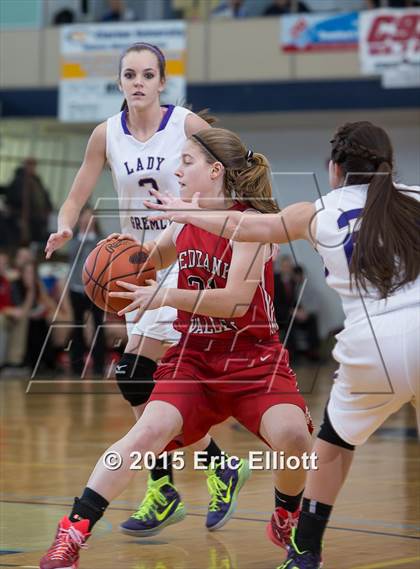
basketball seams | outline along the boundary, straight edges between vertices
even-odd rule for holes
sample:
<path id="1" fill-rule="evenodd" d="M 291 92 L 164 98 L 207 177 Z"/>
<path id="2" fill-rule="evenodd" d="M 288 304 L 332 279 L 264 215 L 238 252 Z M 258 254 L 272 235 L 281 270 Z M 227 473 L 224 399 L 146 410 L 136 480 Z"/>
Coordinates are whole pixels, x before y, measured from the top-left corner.
<path id="1" fill-rule="evenodd" d="M 90 274 L 86 271 L 91 279 L 93 275 L 96 267 L 98 257 L 101 252 L 102 246 L 96 247 L 98 249 L 96 253 L 96 255 L 93 262 L 92 273 Z M 88 284 L 87 282 L 86 284 Z M 109 262 L 109 259 L 108 260 Z M 84 267 L 85 269 L 85 266 Z"/>
<path id="2" fill-rule="evenodd" d="M 130 244 L 130 246 L 124 248 L 117 253 L 114 258 L 112 258 L 115 251 L 111 252 L 107 251 L 106 246 L 110 243 L 106 242 L 96 247 L 98 250 L 94 260 L 93 268 L 93 272 L 89 275 L 88 270 L 87 272 L 89 276 L 95 283 L 92 292 L 92 301 L 95 302 L 96 295 L 97 291 L 97 286 L 101 286 L 98 281 L 102 276 L 111 264 L 126 251 L 127 251 L 134 247 L 138 247 L 138 244 L 131 244 L 131 240 L 123 240 Z M 100 274 L 96 278 L 93 278 L 94 270 L 96 266 L 98 258 L 102 252 L 103 248 L 108 253 L 108 257 L 104 261 L 104 267 Z"/>
<path id="3" fill-rule="evenodd" d="M 115 251 L 110 251 L 112 252 L 107 251 L 106 246 L 111 242 L 106 242 L 99 246 L 98 257 L 101 252 L 103 248 L 108 253 L 108 257 L 105 265 L 102 271 L 97 277 L 97 279 L 100 279 L 111 264 L 117 259 L 125 252 L 136 246 L 138 247 L 138 244 L 132 244 L 128 247 L 122 249 L 113 257 Z M 93 296 L 96 297 L 96 291 L 94 286 Z M 131 244 L 131 240 L 123 240 L 123 242 L 126 241 Z"/>
<path id="4" fill-rule="evenodd" d="M 115 299 L 116 303 L 109 296 L 109 292 L 115 292 L 115 290 L 110 290 L 110 286 L 118 280 L 123 280 L 128 278 L 141 276 L 143 281 L 149 278 L 156 278 L 156 271 L 151 263 L 130 263 L 128 260 L 127 264 L 137 266 L 136 270 L 113 277 L 102 283 L 103 277 L 107 278 L 106 271 L 112 272 L 112 265 L 123 255 L 127 255 L 127 259 L 134 253 L 129 253 L 133 248 L 142 251 L 142 246 L 137 243 L 132 243 L 131 240 L 126 240 L 127 244 L 123 244 L 123 248 L 117 252 L 114 250 L 110 252 L 106 251 L 109 255 L 103 254 L 103 248 L 109 244 L 105 243 L 98 246 L 92 262 L 89 262 L 88 266 L 84 265 L 82 274 L 87 296 L 105 312 L 117 312 L 124 307 L 124 299 Z M 103 267 L 96 276 L 95 271 L 98 265 L 104 263 Z M 115 307 L 116 304 L 123 303 L 119 308 Z M 117 270 L 124 268 L 124 261 L 122 265 Z M 121 291 L 123 288 L 118 287 Z"/>
<path id="5" fill-rule="evenodd" d="M 114 262 L 124 253 L 134 247 L 140 247 L 138 246 L 140 245 L 136 244 L 131 245 L 131 246 L 119 251 L 115 256 L 111 259 L 113 252 L 109 253 L 108 260 L 107 264 L 106 265 L 102 271 L 98 276 L 97 278 L 101 278 L 104 273 L 108 267 L 108 266 Z M 101 248 L 105 246 L 105 244 L 104 243 L 101 247 Z"/>

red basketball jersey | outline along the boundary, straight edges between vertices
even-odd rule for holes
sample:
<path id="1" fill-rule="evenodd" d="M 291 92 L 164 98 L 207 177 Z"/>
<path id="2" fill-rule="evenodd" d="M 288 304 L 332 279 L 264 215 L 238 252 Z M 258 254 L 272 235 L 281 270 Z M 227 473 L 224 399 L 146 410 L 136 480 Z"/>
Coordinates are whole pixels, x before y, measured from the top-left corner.
<path id="1" fill-rule="evenodd" d="M 262 277 L 246 314 L 242 317 L 222 318 L 199 315 L 179 310 L 174 328 L 184 334 L 195 336 L 218 339 L 233 338 L 238 334 L 240 338 L 261 339 L 266 339 L 272 336 L 278 329 L 274 309 L 273 301 L 274 287 L 272 257 L 265 264 Z M 206 231 L 187 224 L 183 226 L 176 238 L 176 247 L 179 267 L 178 288 L 190 290 L 225 288 L 227 280 L 232 257 L 232 243 L 227 239 L 219 237 Z M 243 211 L 248 208 L 236 203 L 231 209 Z"/>

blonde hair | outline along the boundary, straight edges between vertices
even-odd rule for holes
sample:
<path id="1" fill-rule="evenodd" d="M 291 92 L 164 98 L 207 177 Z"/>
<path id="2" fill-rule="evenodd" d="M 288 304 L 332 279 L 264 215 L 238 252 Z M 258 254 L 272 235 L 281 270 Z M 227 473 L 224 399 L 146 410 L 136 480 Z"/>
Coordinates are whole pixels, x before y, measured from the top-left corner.
<path id="1" fill-rule="evenodd" d="M 245 147 L 238 135 L 231 131 L 219 128 L 212 128 L 199 131 L 191 137 L 192 142 L 197 142 L 210 164 L 218 160 L 225 167 L 224 178 L 224 190 L 225 196 L 264 213 L 277 213 L 279 208 L 272 196 L 272 188 L 269 162 L 263 154 L 251 152 Z"/>

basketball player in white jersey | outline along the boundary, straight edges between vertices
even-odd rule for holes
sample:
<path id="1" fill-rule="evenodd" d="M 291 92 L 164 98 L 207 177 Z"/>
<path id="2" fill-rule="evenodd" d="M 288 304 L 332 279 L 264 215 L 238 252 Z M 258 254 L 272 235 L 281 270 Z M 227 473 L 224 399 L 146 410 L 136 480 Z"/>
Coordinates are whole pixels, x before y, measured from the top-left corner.
<path id="1" fill-rule="evenodd" d="M 420 186 L 409 187 L 393 183 L 393 150 L 389 137 L 383 129 L 368 122 L 348 123 L 339 128 L 333 139 L 329 172 L 332 191 L 313 203 L 300 203 L 289 206 L 279 214 L 264 214 L 264 219 L 237 212 L 229 212 L 229 217 L 216 213 L 200 215 L 196 196 L 190 205 L 177 198 L 155 194 L 162 201 L 162 205 L 149 203 L 148 207 L 170 211 L 165 215 L 155 217 L 190 224 L 233 240 L 286 243 L 290 240 L 305 239 L 312 243 L 324 260 L 327 282 L 340 295 L 346 317 L 344 329 L 338 336 L 333 355 L 339 364 L 321 428 L 314 447 L 318 469 L 309 471 L 299 522 L 293 533 L 287 559 L 279 569 L 318 569 L 321 565 L 321 542 L 333 505 L 350 469 L 356 446 L 363 444 L 382 424 L 388 417 L 410 402 L 416 407 L 418 425 L 420 417 L 420 319 L 419 315 L 420 295 Z M 278 521 L 274 514 L 269 531 L 275 535 Z M 176 212 L 189 207 L 189 212 Z"/>
<path id="2" fill-rule="evenodd" d="M 129 47 L 121 56 L 119 67 L 119 86 L 125 97 L 122 111 L 96 127 L 89 140 L 84 160 L 58 216 L 58 230 L 50 236 L 45 249 L 47 258 L 70 239 L 81 210 L 91 195 L 106 161 L 111 169 L 115 188 L 118 195 L 122 233 L 127 234 L 142 242 L 155 240 L 167 225 L 167 221 L 151 222 L 143 204 L 152 189 L 169 191 L 179 195 L 179 184 L 174 173 L 179 163 L 183 144 L 194 133 L 210 126 L 202 118 L 185 108 L 171 105 L 161 106 L 159 98 L 165 84 L 165 57 L 158 47 L 145 43 L 138 43 Z M 137 323 L 133 323 L 135 311 L 127 316 L 128 341 L 125 352 L 116 368 L 116 378 L 123 397 L 132 405 L 136 420 L 140 417 L 153 388 L 153 377 L 157 364 L 169 346 L 178 341 L 180 334 L 174 330 L 172 324 L 176 316 L 176 309 L 165 307 L 145 313 Z M 146 496 L 135 513 L 121 525 L 122 532 L 139 537 L 154 535 L 167 526 L 185 518 L 185 508 L 173 484 L 171 458 L 157 458 L 156 467 L 150 473 Z M 227 492 L 227 484 L 219 477 L 220 467 L 210 468 L 211 461 L 216 464 L 222 453 L 215 441 L 208 435 L 193 447 L 207 452 L 207 483 L 211 498 L 206 525 L 209 530 L 221 527 L 230 518 L 226 514 L 226 493 L 232 504 L 228 512 L 233 512 L 240 486 Z M 101 498 L 88 488 L 78 502 L 81 507 L 100 512 L 102 507 Z M 168 269 L 158 272 L 157 282 L 165 281 L 165 286 L 177 287 L 177 264 Z M 176 499 L 179 503 L 176 509 L 166 507 Z M 246 461 L 241 461 L 240 468 L 248 472 Z"/>

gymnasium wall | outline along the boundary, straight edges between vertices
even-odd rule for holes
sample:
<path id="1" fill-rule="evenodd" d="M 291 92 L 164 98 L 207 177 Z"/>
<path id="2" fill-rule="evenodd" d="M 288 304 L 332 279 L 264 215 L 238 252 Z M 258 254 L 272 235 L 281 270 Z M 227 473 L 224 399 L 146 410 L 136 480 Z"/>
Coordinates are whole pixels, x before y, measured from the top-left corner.
<path id="1" fill-rule="evenodd" d="M 361 78 L 357 51 L 333 53 L 284 54 L 279 47 L 279 18 L 252 18 L 238 21 L 217 21 L 187 23 L 187 43 L 188 47 L 187 68 L 188 82 L 196 84 L 205 83 L 230 82 L 291 81 L 317 79 Z M 0 37 L 0 89 L 7 89 L 19 87 L 40 88 L 57 86 L 59 75 L 59 28 L 46 28 L 42 29 L 2 30 Z"/>

